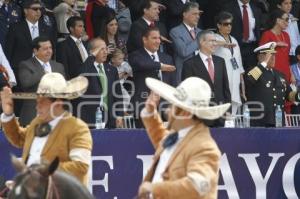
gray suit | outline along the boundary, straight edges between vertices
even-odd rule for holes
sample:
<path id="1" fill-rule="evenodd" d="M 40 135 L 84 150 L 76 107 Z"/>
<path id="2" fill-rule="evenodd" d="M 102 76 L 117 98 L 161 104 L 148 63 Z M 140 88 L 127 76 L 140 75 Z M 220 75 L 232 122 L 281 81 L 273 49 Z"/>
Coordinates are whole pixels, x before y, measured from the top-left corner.
<path id="1" fill-rule="evenodd" d="M 36 92 L 37 90 L 38 85 L 42 77 L 45 73 L 43 67 L 34 56 L 31 58 L 21 62 L 18 67 L 18 70 L 19 84 L 22 89 L 22 91 L 27 92 Z M 22 126 L 29 124 L 31 121 L 36 115 L 36 101 L 34 100 L 24 100 L 21 110 L 20 115 L 19 121 Z M 65 74 L 63 65 L 57 62 L 53 61 L 50 60 L 49 64 L 50 62 L 52 72 L 56 72 L 60 73 L 64 76 L 66 75 Z"/>
<path id="2" fill-rule="evenodd" d="M 170 36 L 173 42 L 174 56 L 175 63 L 178 83 L 181 82 L 181 76 L 183 64 L 184 61 L 189 58 L 193 56 L 195 51 L 199 49 L 199 45 L 198 44 L 197 39 L 194 40 L 191 35 L 186 26 L 182 23 L 181 24 L 171 29 L 170 34 Z M 196 36 L 201 30 L 198 28 L 196 28 Z"/>

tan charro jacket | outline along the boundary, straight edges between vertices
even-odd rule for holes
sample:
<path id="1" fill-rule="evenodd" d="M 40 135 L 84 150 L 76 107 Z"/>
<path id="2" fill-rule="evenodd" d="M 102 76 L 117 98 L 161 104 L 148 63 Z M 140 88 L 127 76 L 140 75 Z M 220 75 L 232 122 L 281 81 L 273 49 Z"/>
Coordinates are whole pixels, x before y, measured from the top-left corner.
<path id="1" fill-rule="evenodd" d="M 209 128 L 203 124 L 199 123 L 191 129 L 184 139 L 180 142 L 172 155 L 162 176 L 164 181 L 162 182 L 153 184 L 153 194 L 155 199 L 217 199 L 217 189 L 218 179 L 219 161 L 221 154 L 215 142 L 211 136 Z M 161 143 L 161 140 L 169 133 L 164 127 L 160 118 L 156 113 L 154 117 L 144 117 L 143 121 L 150 139 L 156 150 L 153 160 L 153 163 L 143 181 L 151 181 L 153 177 L 160 155 L 163 150 Z"/>
<path id="2" fill-rule="evenodd" d="M 72 161 L 69 156 L 69 154 L 72 149 L 81 148 L 88 149 L 90 152 L 92 149 L 92 139 L 90 131 L 85 123 L 81 120 L 72 116 L 71 114 L 67 113 L 59 122 L 49 135 L 48 139 L 42 151 L 41 158 L 50 162 L 56 158 L 54 157 L 59 157 L 60 162 L 59 167 L 62 170 L 78 178 L 83 184 L 87 185 L 87 176 L 89 165 L 79 161 Z M 42 122 L 36 117 L 26 128 L 22 128 L 16 120 L 17 119 L 12 119 L 12 120 L 3 124 L 4 132 L 7 138 L 11 144 L 19 148 L 23 148 L 23 152 L 22 157 L 24 163 L 28 157 L 35 133 L 34 130 L 37 125 Z"/>

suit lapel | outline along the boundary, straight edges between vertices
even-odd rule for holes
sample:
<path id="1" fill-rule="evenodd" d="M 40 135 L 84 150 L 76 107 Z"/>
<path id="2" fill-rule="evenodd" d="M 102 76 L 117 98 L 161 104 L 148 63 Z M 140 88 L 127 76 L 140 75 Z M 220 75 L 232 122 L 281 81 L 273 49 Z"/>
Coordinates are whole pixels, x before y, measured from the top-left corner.
<path id="1" fill-rule="evenodd" d="M 24 30 L 25 35 L 24 35 L 26 39 L 26 41 L 28 41 L 31 45 L 32 42 L 31 33 L 26 20 L 24 20 L 22 24 L 23 28 L 25 31 Z"/>
<path id="2" fill-rule="evenodd" d="M 83 61 L 81 57 L 80 52 L 74 40 L 69 36 L 67 39 L 67 42 L 70 47 L 71 50 L 72 48 L 72 50 L 76 55 L 76 57 L 79 57 L 81 61 Z"/>
<path id="3" fill-rule="evenodd" d="M 45 74 L 44 68 L 43 67 L 40 63 L 36 58 L 37 57 L 33 57 L 32 59 L 31 57 L 33 65 L 35 66 L 35 70 L 37 70 L 41 73 L 41 77 L 44 73 Z"/>
<path id="4" fill-rule="evenodd" d="M 26 137 L 26 141 L 23 148 L 24 149 L 23 154 L 23 160 L 26 161 L 27 161 L 31 147 L 33 140 L 35 136 L 35 128 L 37 124 L 41 123 L 41 122 L 37 117 L 32 123 L 31 127 L 27 127 L 30 128 L 32 128 L 31 130 L 29 129 L 28 130 L 29 133 L 25 136 L 28 136 Z"/>
<path id="5" fill-rule="evenodd" d="M 235 13 L 239 16 L 233 20 L 238 20 L 238 24 L 241 24 L 242 26 L 242 15 L 238 2 L 236 1 L 235 5 L 234 3 L 235 7 L 234 5 Z"/>

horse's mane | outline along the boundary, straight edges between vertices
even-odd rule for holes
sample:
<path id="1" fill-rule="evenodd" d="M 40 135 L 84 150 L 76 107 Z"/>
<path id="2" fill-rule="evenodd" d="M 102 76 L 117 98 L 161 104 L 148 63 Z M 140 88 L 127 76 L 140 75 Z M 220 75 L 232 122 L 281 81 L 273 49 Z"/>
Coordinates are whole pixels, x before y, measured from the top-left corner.
<path id="1" fill-rule="evenodd" d="M 92 199 L 94 198 L 85 186 L 73 176 L 57 169 L 59 164 L 58 157 L 49 164 L 38 164 L 32 165 L 28 167 L 23 163 L 15 158 L 16 159 L 12 158 L 12 162 L 18 172 L 18 173 L 15 179 L 15 185 L 13 189 L 9 195 L 9 198 L 12 199 L 20 196 L 23 189 L 27 197 L 25 198 L 34 198 L 46 196 L 51 198 L 68 199 Z"/>

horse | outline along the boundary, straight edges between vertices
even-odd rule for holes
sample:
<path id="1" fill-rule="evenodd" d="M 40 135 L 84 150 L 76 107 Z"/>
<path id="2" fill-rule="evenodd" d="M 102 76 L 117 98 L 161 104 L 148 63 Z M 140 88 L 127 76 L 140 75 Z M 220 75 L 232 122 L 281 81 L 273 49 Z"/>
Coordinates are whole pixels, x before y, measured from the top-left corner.
<path id="1" fill-rule="evenodd" d="M 64 172 L 57 170 L 59 163 L 59 159 L 55 158 L 50 164 L 48 163 L 35 164 L 28 167 L 21 161 L 19 161 L 16 157 L 12 157 L 12 163 L 18 173 L 14 179 L 14 184 L 12 190 L 8 194 L 8 199 L 95 199 L 85 186 L 74 177 Z"/>

